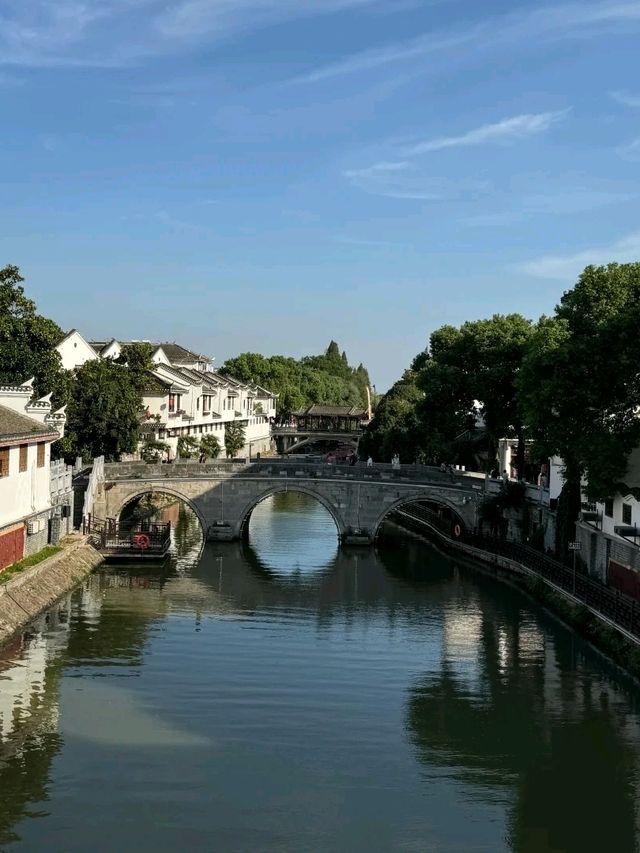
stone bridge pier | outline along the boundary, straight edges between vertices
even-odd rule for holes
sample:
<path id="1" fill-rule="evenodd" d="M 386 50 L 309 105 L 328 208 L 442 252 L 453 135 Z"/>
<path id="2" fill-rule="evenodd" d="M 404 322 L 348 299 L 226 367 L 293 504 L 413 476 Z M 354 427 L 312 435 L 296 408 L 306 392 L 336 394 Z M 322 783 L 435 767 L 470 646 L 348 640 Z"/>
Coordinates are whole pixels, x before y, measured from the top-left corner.
<path id="1" fill-rule="evenodd" d="M 294 491 L 309 495 L 321 503 L 334 518 L 339 538 L 343 544 L 372 544 L 385 518 L 401 505 L 421 500 L 428 500 L 448 509 L 462 529 L 476 526 L 479 489 L 478 481 L 454 481 L 434 471 L 429 474 L 397 471 L 380 467 L 375 469 L 307 463 L 263 461 L 249 465 L 227 463 L 154 465 L 142 463 L 113 463 L 104 466 L 104 479 L 98 484 L 92 514 L 101 518 L 118 518 L 126 505 L 143 495 L 155 492 L 172 495 L 188 504 L 198 516 L 207 541 L 233 540 L 241 537 L 255 506 L 267 497 L 281 492 Z"/>

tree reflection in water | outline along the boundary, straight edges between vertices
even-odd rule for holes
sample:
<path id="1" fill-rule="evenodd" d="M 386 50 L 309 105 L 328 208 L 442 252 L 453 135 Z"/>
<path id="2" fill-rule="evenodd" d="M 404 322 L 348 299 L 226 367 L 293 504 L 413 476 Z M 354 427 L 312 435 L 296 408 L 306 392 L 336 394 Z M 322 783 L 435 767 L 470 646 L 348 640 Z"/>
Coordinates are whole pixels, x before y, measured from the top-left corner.
<path id="1" fill-rule="evenodd" d="M 479 669 L 477 686 L 471 687 L 444 654 L 440 674 L 424 678 L 410 689 L 407 704 L 408 733 L 421 761 L 428 767 L 448 768 L 453 778 L 474 786 L 481 798 L 511 801 L 507 842 L 512 850 L 534 853 L 545 851 L 637 851 L 639 757 L 637 716 L 630 707 L 631 695 L 623 698 L 618 684 L 611 686 L 606 675 L 594 676 L 593 659 L 587 667 L 572 659 L 572 640 L 568 633 L 558 643 L 545 634 L 539 656 L 523 654 L 521 646 L 527 626 L 511 619 L 508 629 L 501 626 L 500 613 L 483 612 L 479 637 Z"/>

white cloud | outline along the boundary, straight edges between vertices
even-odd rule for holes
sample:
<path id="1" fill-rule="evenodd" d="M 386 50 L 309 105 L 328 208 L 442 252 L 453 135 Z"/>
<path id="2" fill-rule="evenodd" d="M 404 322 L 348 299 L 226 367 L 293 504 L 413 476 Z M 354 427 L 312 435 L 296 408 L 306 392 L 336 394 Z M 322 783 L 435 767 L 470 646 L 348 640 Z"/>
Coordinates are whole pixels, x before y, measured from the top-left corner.
<path id="1" fill-rule="evenodd" d="M 171 4 L 159 14 L 155 21 L 155 27 L 165 36 L 173 38 L 201 38 L 204 32 L 213 37 L 226 38 L 231 34 L 240 30 L 254 29 L 264 24 L 294 17 L 304 17 L 341 11 L 350 8 L 374 4 L 379 0 L 306 0 L 302 2 L 298 0 L 182 0 Z"/>
<path id="2" fill-rule="evenodd" d="M 640 94 L 636 93 L 636 94 L 623 91 L 615 91 L 610 93 L 611 97 L 620 104 L 634 108 L 640 108 Z"/>
<path id="3" fill-rule="evenodd" d="M 636 162 L 640 161 L 640 136 L 630 142 L 618 147 L 617 152 L 621 158 L 632 162 Z"/>
<path id="4" fill-rule="evenodd" d="M 298 78 L 297 82 L 312 83 L 331 78 L 369 70 L 396 63 L 440 53 L 445 53 L 471 43 L 479 36 L 483 28 L 478 27 L 456 34 L 436 34 L 423 36 L 379 49 L 361 52 L 351 56 L 342 61 L 319 68 Z"/>
<path id="5" fill-rule="evenodd" d="M 513 13 L 491 19 L 482 24 L 446 31 L 433 31 L 411 39 L 356 53 L 337 62 L 316 69 L 298 79 L 302 82 L 317 82 L 330 78 L 374 69 L 423 57 L 427 59 L 436 53 L 449 53 L 457 59 L 464 59 L 466 54 L 486 48 L 501 47 L 511 49 L 522 44 L 530 45 L 539 41 L 590 36 L 601 37 L 605 29 L 627 33 L 635 25 L 640 25 L 640 2 L 613 2 L 569 3 Z M 460 52 L 460 47 L 468 47 L 468 51 Z"/>
<path id="6" fill-rule="evenodd" d="M 624 263 L 640 261 L 640 232 L 635 232 L 620 239 L 610 246 L 594 247 L 569 255 L 546 255 L 519 265 L 518 270 L 535 278 L 568 280 L 574 280 L 587 265 L 602 265 L 614 262 Z"/>
<path id="7" fill-rule="evenodd" d="M 367 167 L 345 170 L 343 174 L 353 187 L 371 194 L 393 199 L 438 202 L 464 197 L 471 197 L 483 194 L 488 190 L 490 185 L 487 181 L 460 178 L 455 180 L 428 174 L 409 161 L 383 161 Z"/>
<path id="8" fill-rule="evenodd" d="M 44 67 L 53 66 L 85 66 L 112 67 L 130 64 L 154 55 L 170 53 L 182 47 L 184 43 L 207 40 L 210 45 L 221 42 L 240 32 L 290 19 L 335 13 L 345 10 L 377 5 L 385 0 L 239 0 L 23 0 L 11 4 L 9 9 L 0 8 L 0 65 Z"/>
<path id="9" fill-rule="evenodd" d="M 415 155 L 432 152 L 454 147 L 466 147 L 498 142 L 511 142 L 542 133 L 566 116 L 568 110 L 535 114 L 524 114 L 504 119 L 496 123 L 481 126 L 458 136 L 442 137 L 415 144 L 403 149 L 404 155 Z"/>
<path id="10" fill-rule="evenodd" d="M 240 33 L 288 20 L 368 8 L 372 11 L 395 12 L 394 0 L 14 0 L 8 3 L 0 4 L 0 64 L 42 67 L 59 65 L 111 67 L 127 65 L 153 56 L 172 53 L 198 41 L 215 45 Z M 548 39 L 588 35 L 620 30 L 626 33 L 636 24 L 640 24 L 640 3 L 602 0 L 598 2 L 577 2 L 509 14 L 455 30 L 426 33 L 419 37 L 353 55 L 335 64 L 314 70 L 301 80 L 314 81 L 442 53 L 449 60 L 463 60 L 466 55 L 484 48 L 516 49 L 521 45 Z"/>
<path id="11" fill-rule="evenodd" d="M 397 162 L 391 161 L 382 161 L 371 166 L 359 169 L 349 170 L 344 172 L 345 177 L 352 178 L 365 178 L 377 175 L 392 172 L 405 171 L 406 169 L 411 168 L 411 164 L 407 161 L 401 161 Z"/>

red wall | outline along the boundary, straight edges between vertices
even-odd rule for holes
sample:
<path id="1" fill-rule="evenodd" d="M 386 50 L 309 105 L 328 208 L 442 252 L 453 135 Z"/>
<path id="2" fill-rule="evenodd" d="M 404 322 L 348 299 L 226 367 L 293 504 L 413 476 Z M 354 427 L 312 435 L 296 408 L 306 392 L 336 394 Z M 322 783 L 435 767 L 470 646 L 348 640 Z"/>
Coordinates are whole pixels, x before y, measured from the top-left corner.
<path id="1" fill-rule="evenodd" d="M 24 525 L 20 525 L 0 534 L 0 571 L 18 561 L 22 559 L 24 555 Z"/>
<path id="2" fill-rule="evenodd" d="M 609 563 L 608 582 L 610 586 L 619 590 L 629 596 L 640 601 L 640 577 L 638 573 L 632 569 L 611 559 L 610 558 Z"/>

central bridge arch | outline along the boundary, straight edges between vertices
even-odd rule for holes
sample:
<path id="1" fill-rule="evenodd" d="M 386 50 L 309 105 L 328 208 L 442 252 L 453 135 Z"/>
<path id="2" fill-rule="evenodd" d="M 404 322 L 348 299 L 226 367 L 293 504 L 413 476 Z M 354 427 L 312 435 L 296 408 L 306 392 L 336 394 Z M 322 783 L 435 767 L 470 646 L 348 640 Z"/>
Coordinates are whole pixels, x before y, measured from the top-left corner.
<path id="1" fill-rule="evenodd" d="M 285 483 L 276 483 L 265 489 L 258 495 L 250 499 L 241 511 L 236 533 L 237 537 L 244 537 L 247 532 L 251 515 L 256 506 L 273 495 L 285 493 L 296 493 L 306 495 L 314 499 L 324 507 L 333 519 L 337 530 L 338 537 L 341 541 L 348 529 L 338 507 L 324 495 L 312 488 L 297 482 L 293 484 Z"/>

